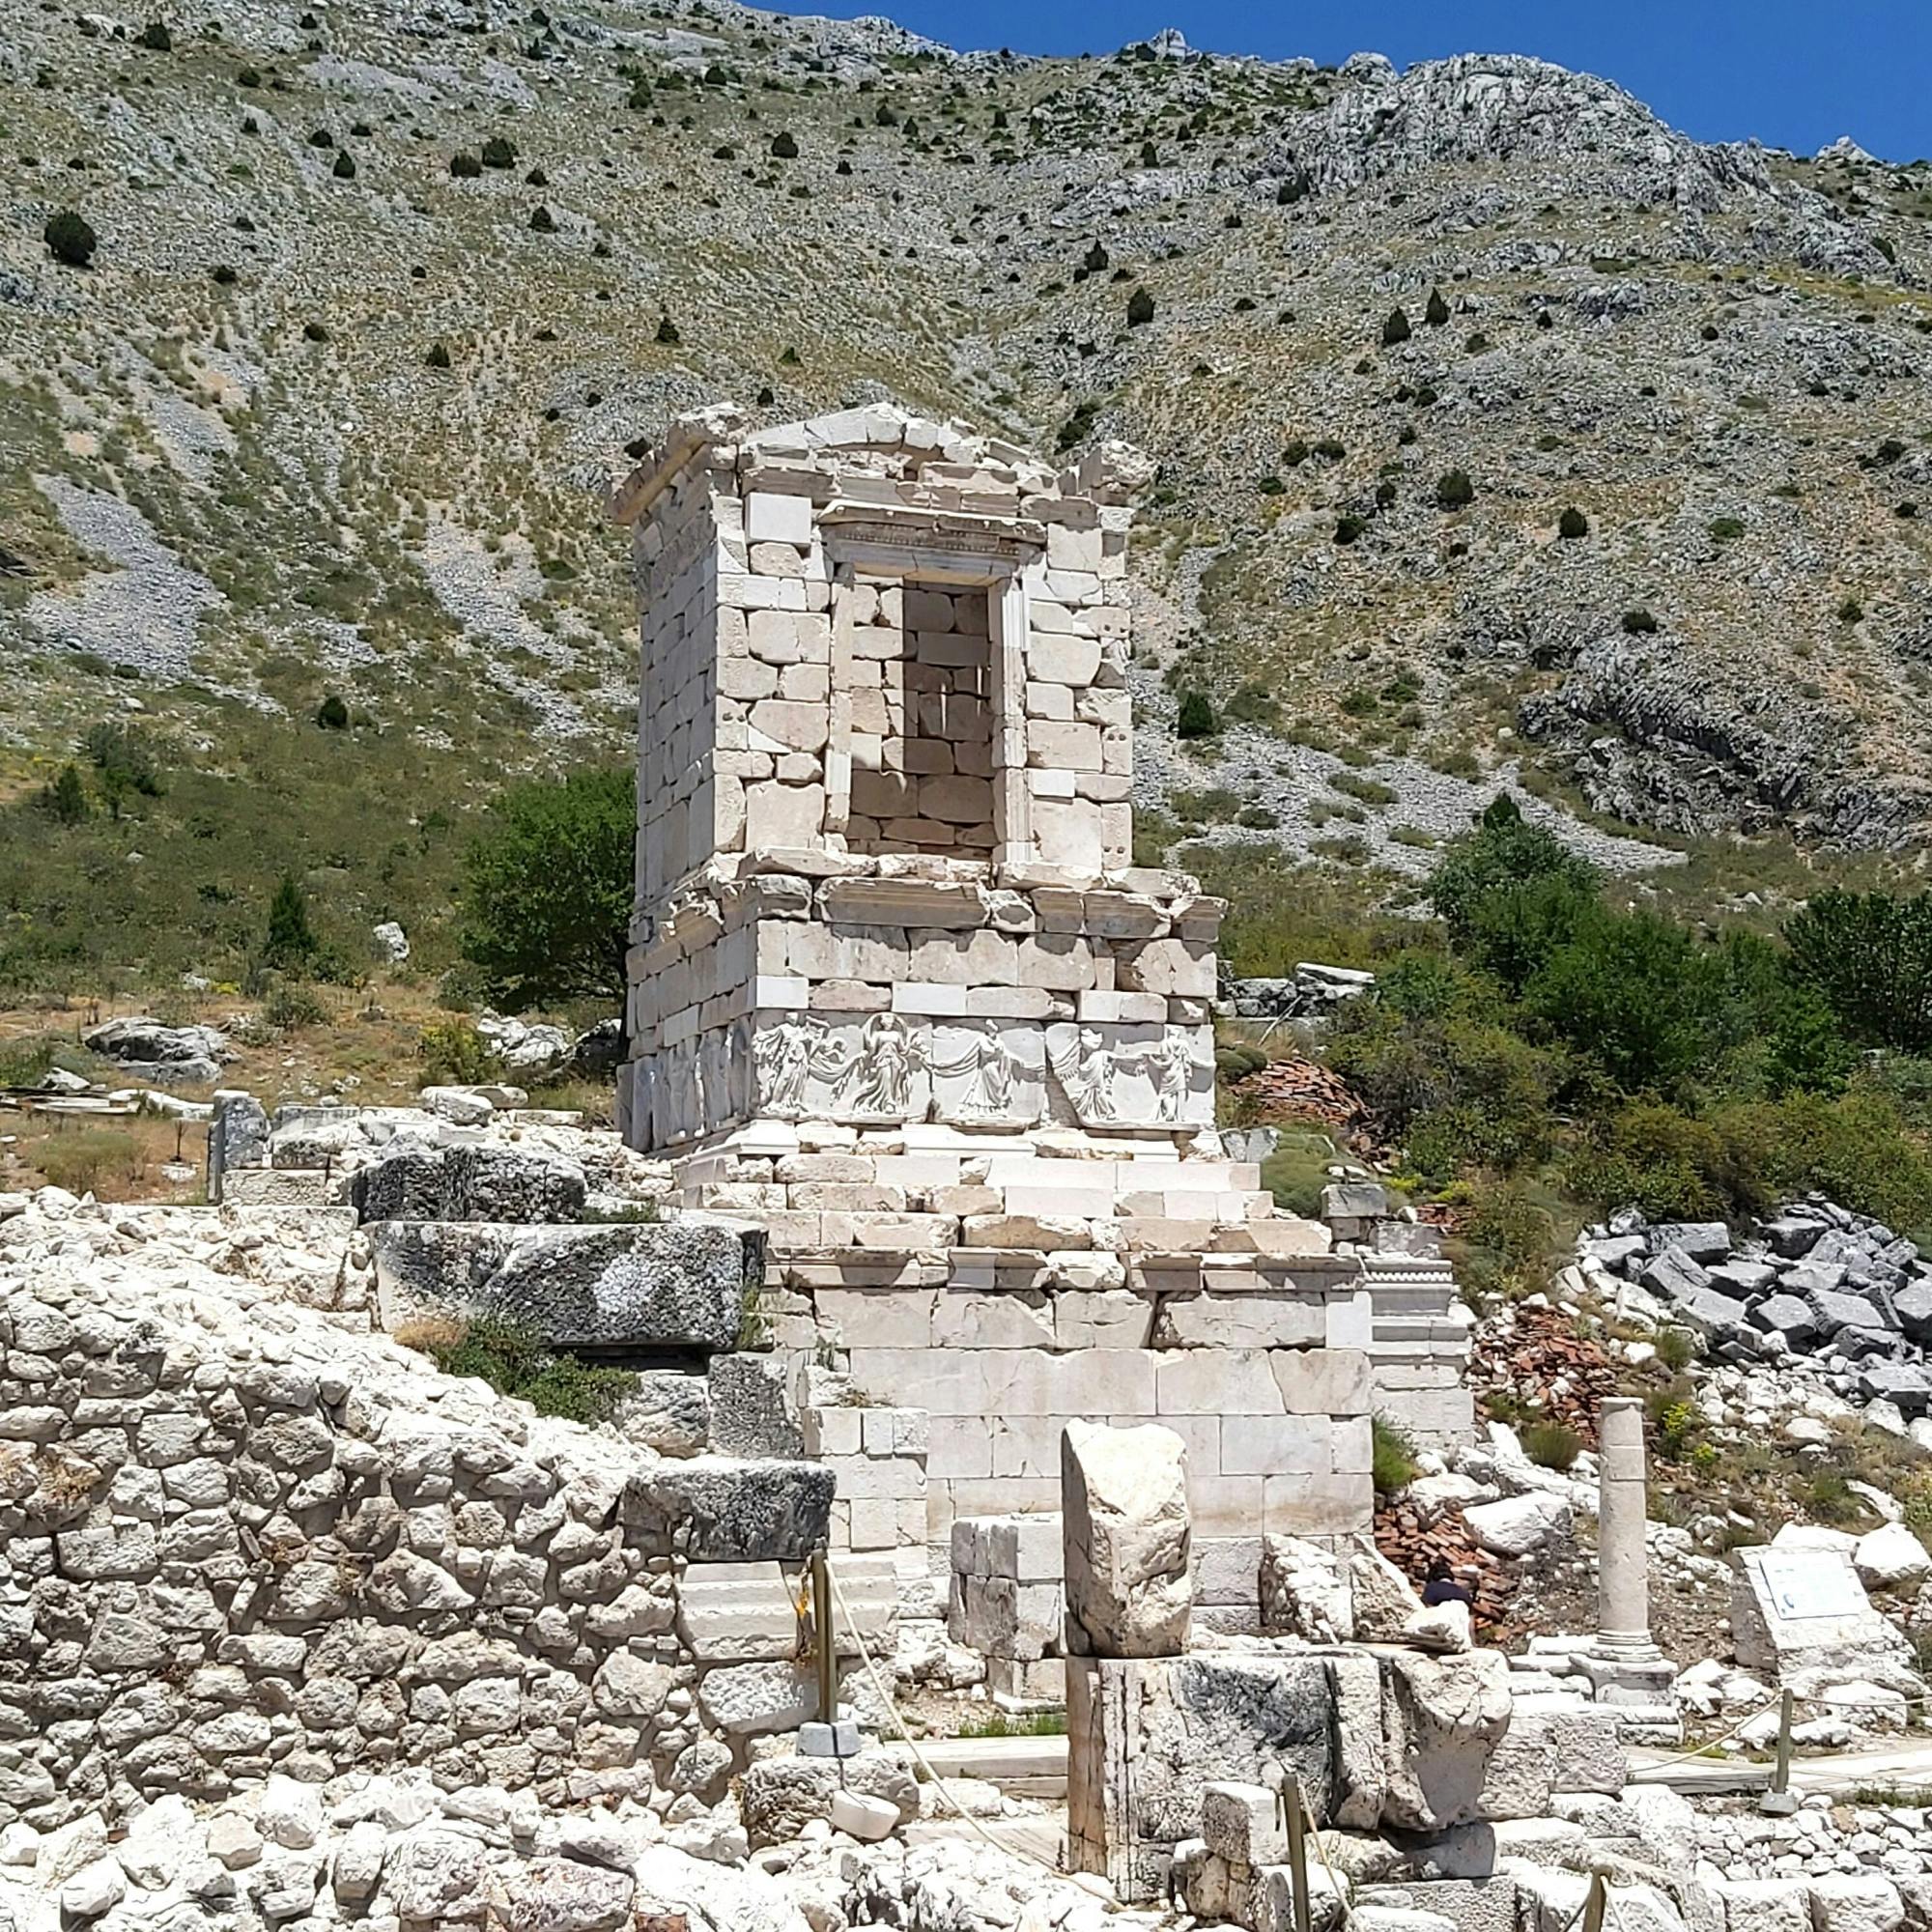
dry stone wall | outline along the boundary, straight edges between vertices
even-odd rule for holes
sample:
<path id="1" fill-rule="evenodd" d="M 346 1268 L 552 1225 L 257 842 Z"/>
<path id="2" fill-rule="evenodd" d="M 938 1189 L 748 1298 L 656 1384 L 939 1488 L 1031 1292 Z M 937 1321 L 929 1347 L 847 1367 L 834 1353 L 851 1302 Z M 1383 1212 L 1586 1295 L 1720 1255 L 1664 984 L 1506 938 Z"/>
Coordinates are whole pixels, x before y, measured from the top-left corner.
<path id="1" fill-rule="evenodd" d="M 368 1327 L 368 1313 L 301 1305 L 332 1298 L 300 1242 L 276 1240 L 274 1216 L 99 1208 L 49 1192 L 0 1226 L 0 1816 L 48 1827 L 96 1804 L 124 1809 L 167 1794 L 215 1799 L 274 1771 L 314 1781 L 353 1768 L 425 1766 L 441 1780 L 563 1796 L 720 1792 L 755 1735 L 810 1714 L 791 1589 L 775 1560 L 754 1562 L 760 1613 L 724 1652 L 707 1636 L 700 1580 L 711 1567 L 823 1540 L 832 1477 L 811 1463 L 751 1466 L 701 1458 L 668 1462 L 450 1378 Z M 895 1605 L 889 1568 L 873 1589 L 861 1570 L 848 1587 L 881 1640 Z"/>

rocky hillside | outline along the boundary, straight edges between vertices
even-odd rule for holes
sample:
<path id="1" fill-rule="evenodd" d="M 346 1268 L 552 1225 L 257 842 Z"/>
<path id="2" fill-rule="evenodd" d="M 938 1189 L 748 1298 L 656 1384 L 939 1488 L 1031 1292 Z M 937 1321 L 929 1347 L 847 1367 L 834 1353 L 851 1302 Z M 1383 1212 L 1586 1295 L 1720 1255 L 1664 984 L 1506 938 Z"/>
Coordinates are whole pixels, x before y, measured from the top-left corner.
<path id="1" fill-rule="evenodd" d="M 781 418 L 878 391 L 1052 448 L 1125 435 L 1159 459 L 1141 545 L 1146 802 L 1334 857 L 1407 868 L 1501 775 L 1652 833 L 1783 829 L 1811 843 L 1885 849 L 1918 836 L 1932 809 L 1928 679 L 1932 176 L 1839 152 L 1815 161 L 1689 141 L 1612 85 L 1520 57 L 1469 57 L 1398 71 L 1373 54 L 1332 70 L 1190 54 L 1171 39 L 1081 62 L 952 53 L 883 24 L 784 18 L 727 5 L 442 6 L 438 0 L 215 0 L 160 16 L 16 9 L 0 59 L 0 776 L 24 791 L 100 718 L 144 710 L 199 780 L 285 778 L 302 803 L 258 836 L 292 841 L 303 863 L 371 868 L 398 815 L 436 825 L 476 804 L 509 772 L 621 747 L 635 686 L 627 563 L 591 493 L 668 412 L 726 391 Z M 1199 688 L 1224 728 L 1178 758 L 1164 729 Z M 348 707 L 346 734 L 315 722 L 328 697 Z"/>

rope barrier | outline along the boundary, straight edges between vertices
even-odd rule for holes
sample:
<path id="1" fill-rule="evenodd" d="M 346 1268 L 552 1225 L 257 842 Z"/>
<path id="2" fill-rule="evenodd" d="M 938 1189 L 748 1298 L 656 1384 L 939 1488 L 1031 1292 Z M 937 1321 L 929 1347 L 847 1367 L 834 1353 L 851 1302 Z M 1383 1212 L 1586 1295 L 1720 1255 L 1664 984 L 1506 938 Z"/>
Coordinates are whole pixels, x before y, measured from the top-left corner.
<path id="1" fill-rule="evenodd" d="M 1091 1874 L 1064 1872 L 1025 1847 L 1001 1843 L 957 1802 L 907 1728 L 891 1690 L 874 1661 L 845 1599 L 837 1570 L 827 1561 L 827 1573 L 839 1614 L 878 1695 L 898 1735 L 911 1751 L 917 1764 L 957 1817 L 997 1853 L 1025 1860 L 1062 1883 L 1073 1885 L 1113 1910 L 1122 1910 L 1109 1887 Z M 822 1640 L 831 1639 L 828 1632 Z"/>

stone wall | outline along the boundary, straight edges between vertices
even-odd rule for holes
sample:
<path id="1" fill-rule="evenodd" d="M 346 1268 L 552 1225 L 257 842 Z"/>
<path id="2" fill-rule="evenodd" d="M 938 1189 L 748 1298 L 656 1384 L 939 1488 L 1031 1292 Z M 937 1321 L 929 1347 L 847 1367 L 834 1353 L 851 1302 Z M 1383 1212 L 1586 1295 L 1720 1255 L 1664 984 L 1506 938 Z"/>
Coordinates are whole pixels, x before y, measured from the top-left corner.
<path id="1" fill-rule="evenodd" d="M 122 1808 L 170 1792 L 213 1799 L 272 1770 L 314 1780 L 352 1768 L 422 1765 L 453 1783 L 489 1783 L 551 1798 L 666 1789 L 715 1797 L 755 1735 L 810 1714 L 790 1578 L 781 1570 L 825 1538 L 833 1481 L 813 1463 L 663 1460 L 635 1444 L 541 1418 L 367 1330 L 367 1308 L 329 1312 L 298 1300 L 333 1298 L 298 1241 L 280 1242 L 274 1215 L 95 1208 L 50 1193 L 0 1226 L 0 1530 L 8 1568 L 0 1595 L 0 1817 L 48 1825 L 100 1803 Z M 763 1622 L 724 1643 L 706 1626 L 703 1586 L 717 1566 L 760 1579 Z M 848 1589 L 887 1649 L 895 1593 L 890 1567 L 855 1559 Z"/>

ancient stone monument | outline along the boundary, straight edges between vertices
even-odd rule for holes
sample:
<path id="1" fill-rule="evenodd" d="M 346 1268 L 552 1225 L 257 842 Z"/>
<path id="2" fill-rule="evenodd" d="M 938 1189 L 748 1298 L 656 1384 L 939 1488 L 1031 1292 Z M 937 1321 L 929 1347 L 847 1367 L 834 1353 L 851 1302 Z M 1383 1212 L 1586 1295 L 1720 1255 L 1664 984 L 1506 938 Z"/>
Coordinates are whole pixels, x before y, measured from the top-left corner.
<path id="1" fill-rule="evenodd" d="M 684 420 L 620 494 L 645 586 L 638 896 L 624 1118 L 634 1146 L 722 1158 L 786 1154 L 825 1142 L 810 1125 L 896 1132 L 933 1151 L 1112 1143 L 1107 1151 L 1167 1158 L 1212 1120 L 1210 1000 L 1220 908 L 1181 877 L 1131 866 L 1126 497 L 1147 472 L 1132 453 L 1111 444 L 1060 479 L 1020 454 L 877 406 L 750 436 L 725 409 Z"/>
<path id="2" fill-rule="evenodd" d="M 864 1399 L 925 1413 L 918 1468 L 902 1454 L 890 1491 L 854 1442 L 835 1511 L 834 1545 L 933 1552 L 944 1581 L 954 1518 L 1054 1509 L 1066 1421 L 1164 1422 L 1185 1439 L 1197 1545 L 1238 1545 L 1214 1566 L 1227 1624 L 1253 1626 L 1262 1534 L 1343 1535 L 1368 1525 L 1376 1303 L 1359 1256 L 1334 1254 L 1327 1228 L 1277 1212 L 1253 1164 L 1228 1158 L 1214 1130 L 1212 1013 L 1221 906 L 1183 875 L 1133 864 L 1127 554 L 1131 495 L 1149 472 L 1132 451 L 1109 443 L 1063 472 L 1002 443 L 876 404 L 766 430 L 725 406 L 681 418 L 611 498 L 633 534 L 643 605 L 637 892 L 620 1120 L 630 1145 L 671 1162 L 682 1206 L 753 1218 L 770 1241 L 758 1332 L 802 1382 L 831 1357 Z M 831 1456 L 845 1428 L 837 1400 L 807 1410 L 808 1453 Z"/>

